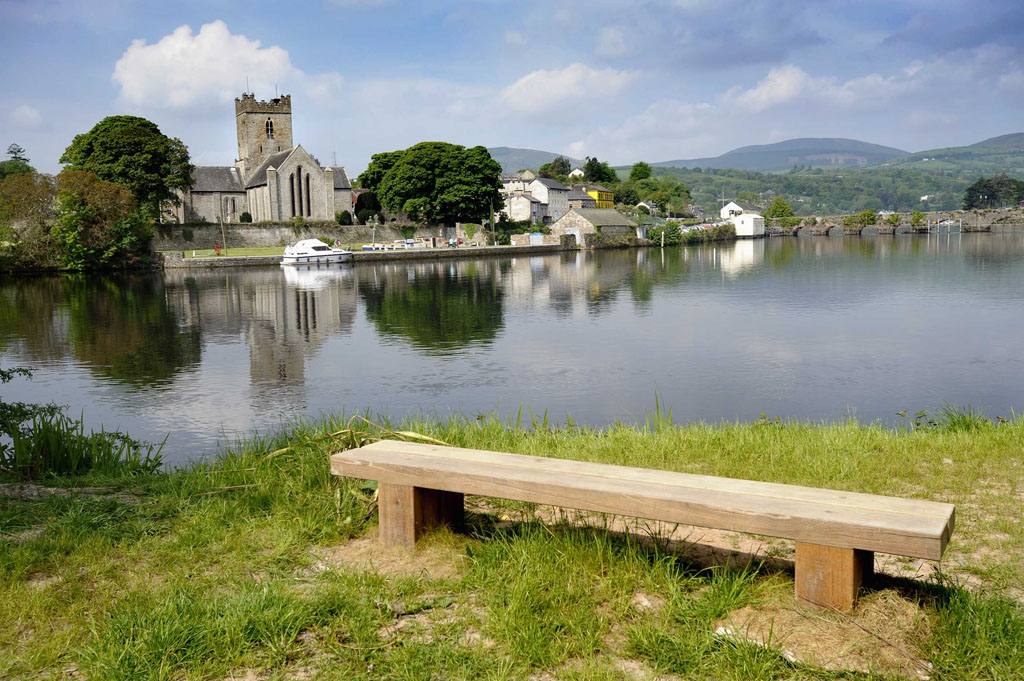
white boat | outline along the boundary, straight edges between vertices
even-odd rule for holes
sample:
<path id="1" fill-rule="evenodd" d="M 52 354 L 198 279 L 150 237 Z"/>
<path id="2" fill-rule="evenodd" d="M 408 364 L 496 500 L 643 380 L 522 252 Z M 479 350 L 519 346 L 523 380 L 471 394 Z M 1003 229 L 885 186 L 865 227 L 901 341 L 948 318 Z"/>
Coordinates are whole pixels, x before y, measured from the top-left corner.
<path id="1" fill-rule="evenodd" d="M 335 242 L 334 248 L 317 239 L 304 239 L 291 246 L 287 246 L 281 261 L 281 265 L 329 263 L 338 263 L 350 261 L 353 257 L 353 252 L 341 249 L 339 243 Z"/>

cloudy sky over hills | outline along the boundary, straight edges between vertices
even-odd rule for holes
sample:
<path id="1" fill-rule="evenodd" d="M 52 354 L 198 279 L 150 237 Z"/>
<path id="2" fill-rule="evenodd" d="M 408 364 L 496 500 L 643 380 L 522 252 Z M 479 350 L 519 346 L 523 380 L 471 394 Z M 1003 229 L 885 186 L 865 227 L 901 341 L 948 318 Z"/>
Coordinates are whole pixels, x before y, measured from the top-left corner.
<path id="1" fill-rule="evenodd" d="M 569 0 L 469 1 L 333 0 L 289 3 L 205 1 L 131 2 L 123 0 L 0 0 L 0 68 L 5 95 L 0 103 L 1 143 L 19 142 L 40 170 L 56 171 L 63 147 L 106 115 L 125 113 L 145 116 L 187 144 L 197 165 L 230 164 L 236 155 L 232 99 L 248 86 L 260 99 L 291 92 L 296 140 L 328 164 L 334 156 L 354 174 L 362 170 L 372 153 L 404 147 L 421 140 L 530 147 L 625 163 L 717 155 L 734 147 L 808 136 L 850 137 L 910 150 L 972 143 L 991 136 L 1024 130 L 1024 10 L 1018 1 L 879 0 L 866 2 L 770 0 Z"/>

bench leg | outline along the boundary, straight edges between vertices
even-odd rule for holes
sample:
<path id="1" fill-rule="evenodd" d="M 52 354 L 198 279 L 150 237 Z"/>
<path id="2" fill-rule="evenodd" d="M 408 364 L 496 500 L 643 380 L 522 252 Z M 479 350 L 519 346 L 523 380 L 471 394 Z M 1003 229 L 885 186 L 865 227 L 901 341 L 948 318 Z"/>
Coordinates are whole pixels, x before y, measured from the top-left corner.
<path id="1" fill-rule="evenodd" d="M 855 605 L 862 583 L 873 575 L 873 552 L 853 549 L 847 549 L 809 543 L 797 542 L 795 566 L 795 595 L 797 600 L 811 606 L 836 609 L 843 612 L 850 612 Z"/>
<path id="2" fill-rule="evenodd" d="M 463 494 L 409 486 L 380 483 L 378 489 L 378 500 L 380 535 L 381 541 L 387 545 L 399 545 L 412 548 L 417 540 L 426 530 L 441 525 L 447 525 L 456 530 L 462 529 L 464 518 Z"/>

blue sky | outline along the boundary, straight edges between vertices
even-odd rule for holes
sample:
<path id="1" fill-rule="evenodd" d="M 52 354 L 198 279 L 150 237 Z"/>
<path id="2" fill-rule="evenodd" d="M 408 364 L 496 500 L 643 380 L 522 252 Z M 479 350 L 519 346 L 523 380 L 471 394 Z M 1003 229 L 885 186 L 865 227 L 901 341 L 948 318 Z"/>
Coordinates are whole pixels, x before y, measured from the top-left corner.
<path id="1" fill-rule="evenodd" d="M 248 85 L 260 99 L 291 92 L 295 139 L 327 164 L 334 158 L 355 176 L 375 152 L 402 148 L 422 140 L 529 147 L 624 163 L 717 155 L 738 146 L 814 136 L 850 137 L 912 151 L 971 142 L 1024 129 L 1024 9 L 1019 0 L 952 2 L 945 0 L 821 1 L 769 0 L 655 0 L 471 1 L 331 0 L 289 3 L 208 1 L 130 2 L 122 0 L 0 0 L 0 72 L 5 94 L 0 104 L 0 144 L 20 143 L 40 170 L 56 172 L 59 156 L 75 134 L 84 132 L 105 116 L 123 113 L 145 116 L 187 144 L 197 165 L 230 164 L 236 155 L 232 100 Z"/>

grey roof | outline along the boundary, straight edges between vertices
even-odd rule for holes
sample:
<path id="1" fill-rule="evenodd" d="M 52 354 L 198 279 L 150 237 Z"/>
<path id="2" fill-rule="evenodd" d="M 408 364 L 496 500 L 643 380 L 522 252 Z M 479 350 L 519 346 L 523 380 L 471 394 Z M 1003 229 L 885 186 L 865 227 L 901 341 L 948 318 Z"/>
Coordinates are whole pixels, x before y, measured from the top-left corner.
<path id="1" fill-rule="evenodd" d="M 517 194 L 509 196 L 509 199 L 522 198 L 529 200 L 532 203 L 538 203 L 538 204 L 542 203 L 540 200 L 530 194 Z"/>
<path id="2" fill-rule="evenodd" d="M 575 200 L 582 200 L 597 201 L 595 199 L 585 192 L 581 190 L 575 188 L 570 190 L 568 196 L 568 200 L 572 201 Z"/>
<path id="3" fill-rule="evenodd" d="M 569 188 L 564 185 L 556 180 L 552 178 L 547 178 L 539 177 L 532 181 L 537 182 L 542 184 L 550 189 L 561 190 L 568 190 Z"/>
<path id="4" fill-rule="evenodd" d="M 574 189 L 578 189 L 585 192 L 588 191 L 611 192 L 612 191 L 600 185 L 594 184 L 577 184 L 572 187 Z"/>
<path id="5" fill-rule="evenodd" d="M 236 192 L 241 193 L 245 191 L 243 185 L 241 175 L 234 166 L 196 166 L 192 174 L 193 184 L 190 192 Z"/>
<path id="6" fill-rule="evenodd" d="M 351 184 L 344 167 L 337 166 L 333 167 L 334 173 L 334 189 L 351 189 Z"/>
<path id="7" fill-rule="evenodd" d="M 288 149 L 270 155 L 254 172 L 250 177 L 246 183 L 246 188 L 250 188 L 267 184 L 267 169 L 270 167 L 278 168 L 285 159 L 292 153 L 294 149 Z"/>
<path id="8" fill-rule="evenodd" d="M 582 217 L 595 226 L 620 226 L 635 227 L 635 223 L 631 220 L 614 209 L 607 208 L 603 209 L 593 208 L 579 208 L 570 210 L 570 212 L 574 212 Z"/>
<path id="9" fill-rule="evenodd" d="M 744 210 L 750 211 L 754 211 L 759 210 L 757 206 L 747 203 L 736 201 L 731 201 L 741 207 Z"/>

